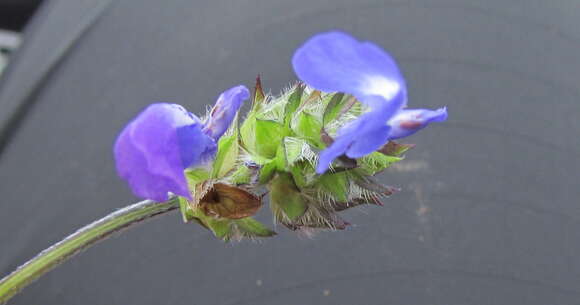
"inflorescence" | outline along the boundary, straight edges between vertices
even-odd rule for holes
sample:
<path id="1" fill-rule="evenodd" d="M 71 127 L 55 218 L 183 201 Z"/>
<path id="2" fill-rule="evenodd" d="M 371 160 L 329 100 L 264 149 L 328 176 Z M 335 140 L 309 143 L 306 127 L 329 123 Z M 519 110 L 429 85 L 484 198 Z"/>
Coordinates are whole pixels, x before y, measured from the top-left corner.
<path id="1" fill-rule="evenodd" d="M 238 111 L 244 100 L 251 98 L 249 90 L 243 86 L 237 86 L 223 92 L 210 112 L 201 119 L 177 104 L 157 103 L 149 106 L 124 128 L 115 143 L 114 152 L 119 175 L 128 182 L 135 196 L 160 201 L 170 200 L 172 193 L 179 201 L 184 222 L 195 221 L 224 240 L 273 236 L 274 232 L 253 218 L 261 207 L 266 195 L 275 220 L 292 230 L 307 232 L 317 229 L 345 229 L 349 224 L 337 215 L 340 211 L 363 204 L 381 205 L 381 199 L 392 194 L 396 189 L 376 183 L 374 176 L 402 159 L 403 154 L 413 146 L 393 141 L 408 136 L 432 123 L 444 121 L 447 117 L 446 107 L 435 110 L 407 109 L 407 91 L 405 82 L 393 58 L 381 48 L 370 42 L 361 42 L 343 32 L 334 31 L 316 35 L 303 44 L 293 55 L 292 64 L 300 81 L 277 96 L 265 95 L 258 77 L 251 99 L 251 109 L 242 122 L 238 121 Z"/>

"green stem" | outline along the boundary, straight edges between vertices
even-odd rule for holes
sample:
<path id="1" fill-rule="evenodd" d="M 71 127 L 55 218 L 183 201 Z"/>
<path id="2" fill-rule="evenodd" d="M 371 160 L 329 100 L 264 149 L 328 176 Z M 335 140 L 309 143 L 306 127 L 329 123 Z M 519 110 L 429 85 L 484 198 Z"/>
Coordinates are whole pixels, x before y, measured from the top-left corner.
<path id="1" fill-rule="evenodd" d="M 137 203 L 116 211 L 80 229 L 66 238 L 43 251 L 7 276 L 0 280 L 0 304 L 3 304 L 29 284 L 52 269 L 81 251 L 110 236 L 114 233 L 157 215 L 163 214 L 179 208 L 179 204 L 177 198 L 171 198 L 170 200 L 160 203 L 148 200 Z"/>

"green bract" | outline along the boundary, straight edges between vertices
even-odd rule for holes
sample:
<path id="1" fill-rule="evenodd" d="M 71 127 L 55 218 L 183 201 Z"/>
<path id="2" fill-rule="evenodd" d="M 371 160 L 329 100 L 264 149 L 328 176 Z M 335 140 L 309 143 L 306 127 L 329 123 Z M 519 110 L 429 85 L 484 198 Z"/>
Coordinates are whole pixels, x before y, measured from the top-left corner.
<path id="1" fill-rule="evenodd" d="M 185 222 L 196 222 L 213 232 L 215 236 L 226 241 L 271 236 L 276 234 L 252 217 L 262 205 L 262 199 L 267 198 L 275 221 L 292 230 L 309 231 L 313 229 L 343 229 L 349 224 L 338 216 L 338 212 L 362 204 L 381 205 L 380 199 L 393 193 L 393 189 L 376 183 L 372 177 L 402 159 L 402 155 L 413 145 L 390 142 L 378 151 L 356 160 L 341 156 L 331 170 L 321 175 L 315 173 L 319 152 L 331 144 L 337 130 L 365 112 L 364 106 L 351 96 L 340 93 L 323 93 L 309 88 L 300 83 L 276 97 L 264 95 L 259 78 L 254 91 L 251 109 L 241 124 L 236 120 L 219 142 L 217 155 L 209 168 L 187 170 L 186 175 L 193 200 L 180 198 L 181 213 Z"/>

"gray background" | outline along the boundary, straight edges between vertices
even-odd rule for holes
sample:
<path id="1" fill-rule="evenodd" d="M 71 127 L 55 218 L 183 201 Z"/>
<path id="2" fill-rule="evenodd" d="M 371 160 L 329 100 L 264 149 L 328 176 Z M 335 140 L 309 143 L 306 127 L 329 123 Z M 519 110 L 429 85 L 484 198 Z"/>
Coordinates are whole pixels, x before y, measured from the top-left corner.
<path id="1" fill-rule="evenodd" d="M 578 176 L 580 169 L 580 88 L 580 2 L 576 0 L 534 1 L 515 0 L 461 1 L 294 0 L 258 1 L 60 0 L 43 5 L 28 28 L 23 47 L 0 84 L 0 272 L 4 274 L 75 229 L 135 200 L 123 181 L 116 177 L 111 147 L 117 133 L 141 108 L 154 101 L 177 102 L 200 114 L 222 90 L 240 83 L 250 86 L 259 72 L 265 86 L 275 93 L 295 79 L 289 61 L 294 49 L 312 34 L 337 27 L 385 47 L 396 57 L 409 85 L 411 107 L 449 106 L 450 119 L 406 140 L 418 144 L 406 160 L 383 175 L 381 179 L 404 190 L 388 200 L 384 208 L 368 207 L 349 212 L 344 216 L 357 226 L 343 232 L 321 233 L 312 239 L 302 238 L 278 226 L 279 236 L 259 243 L 224 244 L 198 226 L 182 224 L 178 213 L 163 216 L 91 249 L 42 278 L 13 299 L 12 304 L 270 304 L 361 304 L 580 304 L 580 210 Z"/>

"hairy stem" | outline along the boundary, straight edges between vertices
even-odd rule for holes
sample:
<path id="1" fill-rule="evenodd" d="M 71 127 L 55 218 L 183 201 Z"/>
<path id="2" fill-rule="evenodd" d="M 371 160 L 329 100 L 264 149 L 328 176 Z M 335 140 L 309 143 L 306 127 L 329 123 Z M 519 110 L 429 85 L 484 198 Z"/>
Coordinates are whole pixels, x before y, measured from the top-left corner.
<path id="1" fill-rule="evenodd" d="M 0 280 L 0 304 L 4 304 L 12 297 L 29 284 L 57 266 L 81 251 L 110 236 L 114 233 L 155 216 L 180 208 L 176 197 L 169 200 L 161 203 L 148 200 L 136 203 L 116 211 L 78 230 L 61 241 L 46 249 L 24 264 L 19 267 L 13 272 Z"/>

